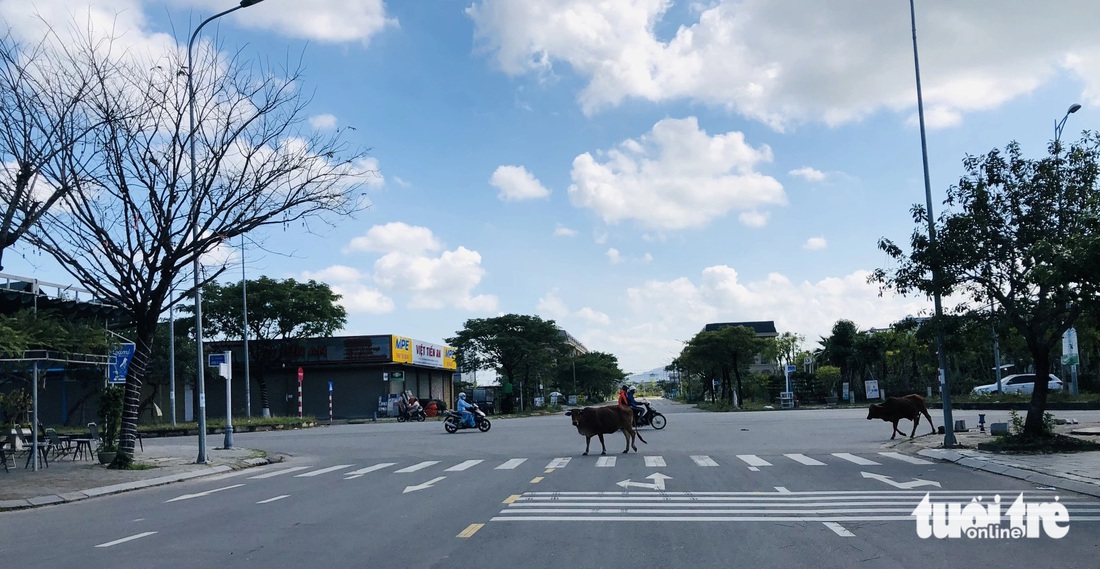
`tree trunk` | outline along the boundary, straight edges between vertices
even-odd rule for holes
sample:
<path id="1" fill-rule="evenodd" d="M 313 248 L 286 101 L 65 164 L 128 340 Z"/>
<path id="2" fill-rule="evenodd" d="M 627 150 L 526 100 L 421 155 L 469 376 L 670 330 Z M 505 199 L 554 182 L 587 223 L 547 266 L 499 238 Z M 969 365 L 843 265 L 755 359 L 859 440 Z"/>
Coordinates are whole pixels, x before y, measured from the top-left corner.
<path id="1" fill-rule="evenodd" d="M 135 352 L 127 370 L 121 432 L 118 452 L 111 466 L 120 467 L 127 467 L 132 463 L 136 441 L 136 434 L 141 388 L 151 353 L 151 346 L 152 330 L 146 331 L 143 326 L 139 326 L 138 336 L 135 340 Z"/>
<path id="2" fill-rule="evenodd" d="M 1041 349 L 1033 349 L 1032 354 L 1034 361 L 1036 379 L 1024 426 L 1023 436 L 1027 438 L 1038 437 L 1046 435 L 1043 423 L 1049 388 L 1050 363 L 1049 350 Z"/>
<path id="3" fill-rule="evenodd" d="M 257 374 L 255 376 L 258 387 L 260 391 L 261 415 L 262 417 L 266 418 L 271 416 L 269 398 L 268 385 L 264 373 L 261 371 Z"/>

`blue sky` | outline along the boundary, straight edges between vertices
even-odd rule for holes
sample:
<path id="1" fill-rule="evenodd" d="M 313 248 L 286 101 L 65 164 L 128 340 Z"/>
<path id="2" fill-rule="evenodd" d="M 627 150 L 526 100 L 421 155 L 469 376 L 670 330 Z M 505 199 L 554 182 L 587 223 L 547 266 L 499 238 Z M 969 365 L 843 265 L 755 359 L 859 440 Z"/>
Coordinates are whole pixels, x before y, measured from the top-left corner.
<path id="1" fill-rule="evenodd" d="M 348 141 L 368 148 L 378 175 L 369 186 L 370 210 L 308 235 L 293 227 L 255 235 L 244 255 L 247 277 L 315 279 L 332 284 L 350 314 L 345 334 L 398 334 L 440 344 L 467 320 L 517 312 L 551 318 L 593 350 L 613 353 L 629 373 L 665 366 L 707 322 L 774 320 L 779 331 L 803 334 L 810 348 L 842 317 L 869 329 L 929 310 L 927 299 L 883 296 L 865 280 L 869 270 L 890 265 L 875 245 L 881 236 L 905 243 L 914 228 L 908 209 L 925 201 L 908 1 L 904 0 L 539 1 L 265 0 L 203 29 L 222 49 L 272 64 L 303 57 L 312 128 L 354 127 Z M 1084 106 L 1067 120 L 1063 140 L 1093 126 L 1100 97 L 1100 4 L 1083 0 L 918 0 L 917 25 L 934 208 L 938 214 L 945 191 L 962 173 L 961 159 L 1018 140 L 1028 155 L 1040 156 L 1070 103 Z M 38 39 L 44 20 L 59 28 L 85 22 L 104 30 L 110 25 L 131 49 L 181 49 L 198 21 L 236 4 L 230 0 L 0 0 L 0 18 L 17 38 Z M 5 256 L 5 272 L 67 284 L 72 278 L 37 252 L 18 247 Z M 208 261 L 228 264 L 230 279 L 240 279 L 242 252 L 229 247 Z"/>

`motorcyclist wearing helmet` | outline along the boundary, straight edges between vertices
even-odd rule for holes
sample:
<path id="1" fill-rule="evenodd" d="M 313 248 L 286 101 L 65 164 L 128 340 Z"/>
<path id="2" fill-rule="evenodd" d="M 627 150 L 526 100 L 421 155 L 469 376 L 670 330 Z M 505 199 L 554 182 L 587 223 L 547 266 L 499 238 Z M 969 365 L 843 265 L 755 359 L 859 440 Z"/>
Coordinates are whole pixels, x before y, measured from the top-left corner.
<path id="1" fill-rule="evenodd" d="M 470 427 L 475 427 L 475 421 L 474 416 L 470 409 L 475 408 L 475 405 L 466 401 L 466 395 L 464 392 L 460 392 L 456 403 L 456 407 L 462 418 L 463 425 Z"/>
<path id="2" fill-rule="evenodd" d="M 647 410 L 635 400 L 634 394 L 636 390 L 635 386 L 632 385 L 628 387 L 626 395 L 627 402 L 630 408 L 634 411 L 636 419 L 642 417 Z"/>

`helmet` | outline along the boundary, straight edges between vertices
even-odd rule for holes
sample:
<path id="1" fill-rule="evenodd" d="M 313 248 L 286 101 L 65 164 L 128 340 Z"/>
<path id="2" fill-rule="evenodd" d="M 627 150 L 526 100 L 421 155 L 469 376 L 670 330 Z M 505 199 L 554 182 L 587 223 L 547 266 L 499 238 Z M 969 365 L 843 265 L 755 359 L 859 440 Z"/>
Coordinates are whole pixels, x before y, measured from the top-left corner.
<path id="1" fill-rule="evenodd" d="M 628 389 L 629 392 L 635 392 L 636 390 L 635 386 L 631 385 Z"/>
<path id="2" fill-rule="evenodd" d="M 466 398 L 466 394 L 464 392 L 460 392 L 458 395 L 459 399 L 464 399 Z"/>

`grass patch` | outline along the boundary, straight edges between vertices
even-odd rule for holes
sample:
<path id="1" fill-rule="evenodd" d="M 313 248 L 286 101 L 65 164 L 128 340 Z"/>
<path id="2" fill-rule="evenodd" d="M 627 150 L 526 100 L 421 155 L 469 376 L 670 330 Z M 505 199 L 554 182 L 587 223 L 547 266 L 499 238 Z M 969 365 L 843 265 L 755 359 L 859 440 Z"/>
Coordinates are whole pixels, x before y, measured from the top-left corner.
<path id="1" fill-rule="evenodd" d="M 1013 435 L 1001 436 L 992 441 L 979 443 L 976 447 L 980 450 L 1009 454 L 1047 454 L 1094 451 L 1100 450 L 1100 443 L 1060 434 L 1053 434 L 1036 437 L 1025 437 L 1021 435 Z"/>

